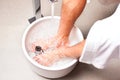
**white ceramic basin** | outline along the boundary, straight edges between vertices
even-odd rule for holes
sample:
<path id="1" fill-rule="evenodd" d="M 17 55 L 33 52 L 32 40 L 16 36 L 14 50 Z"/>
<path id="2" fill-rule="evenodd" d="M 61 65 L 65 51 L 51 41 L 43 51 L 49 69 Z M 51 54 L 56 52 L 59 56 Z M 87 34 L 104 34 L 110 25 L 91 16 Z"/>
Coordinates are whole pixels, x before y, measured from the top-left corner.
<path id="1" fill-rule="evenodd" d="M 46 17 L 42 18 L 41 18 L 37 20 L 28 26 L 29 27 L 25 30 L 22 40 L 22 46 L 24 53 L 24 54 L 26 58 L 30 64 L 32 70 L 38 74 L 45 77 L 50 78 L 57 78 L 62 77 L 66 75 L 72 71 L 76 65 L 78 61 L 77 59 L 73 59 L 62 65 L 61 63 L 58 67 L 54 68 L 43 66 L 34 61 L 29 55 L 29 46 L 30 46 L 29 44 L 36 40 L 40 38 L 47 38 L 52 36 L 55 35 L 59 26 L 59 23 L 60 17 L 56 16 L 53 17 L 55 18 L 53 18 L 49 16 Z M 70 38 L 71 45 L 73 45 L 81 41 L 82 39 L 83 41 L 83 36 L 80 30 L 76 27 L 74 27 L 71 32 L 70 35 L 69 40 Z"/>

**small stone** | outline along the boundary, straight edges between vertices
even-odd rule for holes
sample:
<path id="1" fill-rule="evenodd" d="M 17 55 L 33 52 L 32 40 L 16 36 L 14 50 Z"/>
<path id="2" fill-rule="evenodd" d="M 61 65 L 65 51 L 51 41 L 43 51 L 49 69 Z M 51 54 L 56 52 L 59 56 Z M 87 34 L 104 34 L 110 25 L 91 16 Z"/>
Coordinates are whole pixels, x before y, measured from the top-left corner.
<path id="1" fill-rule="evenodd" d="M 36 46 L 35 49 L 35 51 L 41 51 L 43 49 L 39 46 Z"/>

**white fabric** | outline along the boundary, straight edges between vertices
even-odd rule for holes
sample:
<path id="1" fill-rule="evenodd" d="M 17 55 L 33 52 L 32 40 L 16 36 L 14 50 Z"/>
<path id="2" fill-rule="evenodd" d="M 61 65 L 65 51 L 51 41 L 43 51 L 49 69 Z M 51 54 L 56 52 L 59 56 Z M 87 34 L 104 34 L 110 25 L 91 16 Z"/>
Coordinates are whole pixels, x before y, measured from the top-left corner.
<path id="1" fill-rule="evenodd" d="M 81 62 L 94 65 L 97 68 L 104 68 L 107 62 L 112 59 L 115 58 L 120 58 L 120 5 L 119 5 L 115 13 L 110 17 L 103 20 L 100 20 L 95 23 L 92 27 L 90 31 L 86 40 L 85 46 L 83 50 L 82 54 L 79 60 Z"/>

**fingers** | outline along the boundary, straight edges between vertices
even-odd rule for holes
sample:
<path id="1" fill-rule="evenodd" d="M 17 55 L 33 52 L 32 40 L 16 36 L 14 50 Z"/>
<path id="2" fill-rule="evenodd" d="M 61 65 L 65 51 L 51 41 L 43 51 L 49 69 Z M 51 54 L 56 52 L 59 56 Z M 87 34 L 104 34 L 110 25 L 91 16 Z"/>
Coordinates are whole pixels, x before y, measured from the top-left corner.
<path id="1" fill-rule="evenodd" d="M 32 43 L 32 46 L 31 51 L 34 52 L 35 50 L 36 45 L 37 46 L 41 46 L 43 50 L 47 50 L 49 48 L 57 48 L 61 46 L 68 46 L 69 44 L 69 42 L 68 37 L 64 37 L 63 39 L 63 37 L 55 36 L 46 40 L 42 40 L 42 39 L 36 41 Z"/>

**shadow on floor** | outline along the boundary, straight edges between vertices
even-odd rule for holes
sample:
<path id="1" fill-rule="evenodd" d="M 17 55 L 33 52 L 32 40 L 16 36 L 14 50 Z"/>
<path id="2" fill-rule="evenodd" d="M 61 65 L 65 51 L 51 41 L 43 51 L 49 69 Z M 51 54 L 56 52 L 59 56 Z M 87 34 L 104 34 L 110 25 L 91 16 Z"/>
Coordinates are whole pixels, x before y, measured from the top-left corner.
<path id="1" fill-rule="evenodd" d="M 97 69 L 91 65 L 84 64 L 82 63 L 78 63 L 78 64 L 73 71 L 66 76 L 61 78 L 55 79 L 51 79 L 54 80 L 120 80 L 120 71 L 119 67 L 120 69 L 120 65 L 119 63 L 118 65 L 119 61 L 113 61 L 109 64 L 108 65 L 105 69 L 100 69 L 102 70 L 98 69 Z"/>

